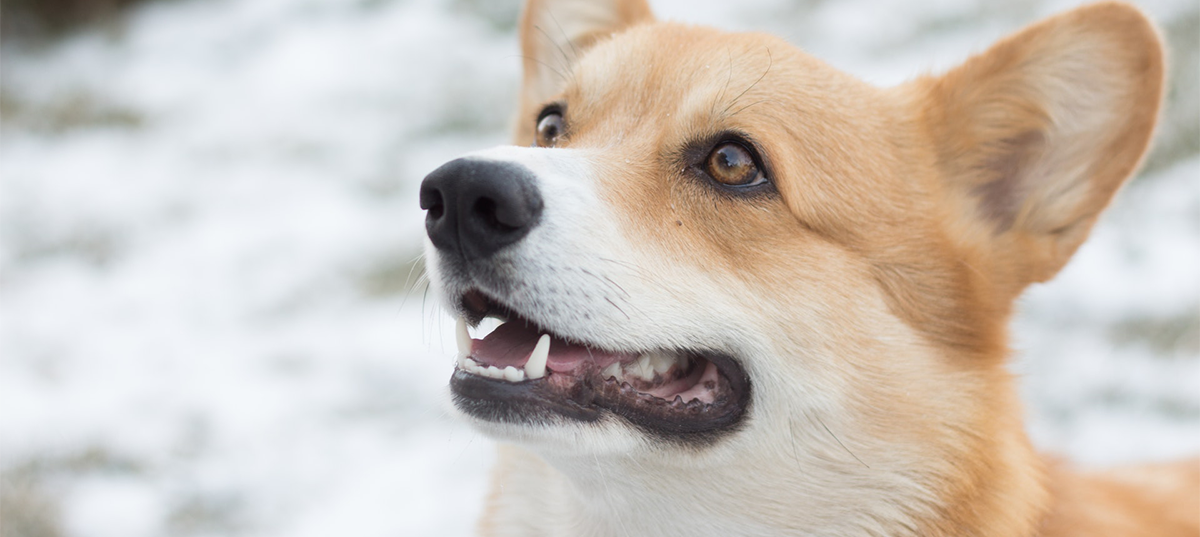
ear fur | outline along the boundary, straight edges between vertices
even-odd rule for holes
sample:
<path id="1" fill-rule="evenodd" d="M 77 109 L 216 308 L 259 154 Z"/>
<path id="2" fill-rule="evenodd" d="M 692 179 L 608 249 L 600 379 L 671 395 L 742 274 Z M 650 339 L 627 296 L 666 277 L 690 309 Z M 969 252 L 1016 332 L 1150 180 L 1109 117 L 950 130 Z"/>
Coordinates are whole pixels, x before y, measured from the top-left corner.
<path id="1" fill-rule="evenodd" d="M 531 141 L 534 126 L 524 119 L 561 91 L 572 66 L 582 52 L 603 37 L 636 24 L 653 21 L 654 17 L 646 0 L 527 0 L 521 17 L 520 34 L 524 72 L 520 108 L 522 121 L 518 121 L 516 136 L 519 143 Z"/>
<path id="2" fill-rule="evenodd" d="M 1013 296 L 1030 283 L 1049 279 L 1063 266 L 1086 237 L 1096 219 L 1125 180 L 1134 173 L 1146 151 L 1157 119 L 1164 85 L 1163 49 L 1155 28 L 1139 10 L 1127 4 L 1108 2 L 1085 6 L 1037 23 L 1007 38 L 939 78 L 925 80 L 923 114 L 935 146 L 942 186 L 959 210 L 952 218 L 956 237 L 985 258 L 990 281 Z"/>

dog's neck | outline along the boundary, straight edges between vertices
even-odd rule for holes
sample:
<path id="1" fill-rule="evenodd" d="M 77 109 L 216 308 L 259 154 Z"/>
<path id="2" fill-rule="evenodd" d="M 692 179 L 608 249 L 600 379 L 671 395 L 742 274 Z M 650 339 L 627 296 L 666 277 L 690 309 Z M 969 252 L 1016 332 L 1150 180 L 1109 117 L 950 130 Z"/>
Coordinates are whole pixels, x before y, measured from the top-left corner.
<path id="1" fill-rule="evenodd" d="M 872 450 L 862 461 L 822 431 L 821 435 L 800 433 L 786 450 L 760 445 L 749 456 L 716 460 L 694 466 L 665 464 L 633 457 L 537 454 L 520 447 L 502 446 L 501 454 L 507 474 L 497 476 L 497 489 L 483 523 L 489 530 L 523 528 L 520 534 L 613 536 L 626 535 L 810 535 L 1033 536 L 1048 502 L 1041 484 L 1041 465 L 1019 427 L 989 440 L 994 449 L 951 460 L 938 457 L 936 453 Z M 505 501 L 505 497 L 538 498 L 539 502 Z"/>

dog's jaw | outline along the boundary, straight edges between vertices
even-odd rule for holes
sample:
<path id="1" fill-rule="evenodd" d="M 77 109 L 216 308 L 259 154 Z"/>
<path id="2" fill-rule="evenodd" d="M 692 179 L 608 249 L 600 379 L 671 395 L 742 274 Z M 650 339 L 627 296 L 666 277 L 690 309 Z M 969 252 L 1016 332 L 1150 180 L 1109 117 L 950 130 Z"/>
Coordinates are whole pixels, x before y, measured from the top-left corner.
<path id="1" fill-rule="evenodd" d="M 656 457 L 628 457 L 627 447 L 608 437 L 580 437 L 581 442 L 596 442 L 594 454 L 579 454 L 565 447 L 523 442 L 502 445 L 494 478 L 504 489 L 496 489 L 480 524 L 485 535 L 621 536 L 626 535 L 686 536 L 769 535 L 891 536 L 962 535 L 961 528 L 937 527 L 927 521 L 941 516 L 943 494 L 937 481 L 916 476 L 934 476 L 941 468 L 921 467 L 922 453 L 856 444 L 853 436 L 840 432 L 835 439 L 821 422 L 802 416 L 771 436 L 741 435 L 718 447 L 691 453 L 665 452 Z M 1003 474 L 1003 479 L 1018 482 L 1037 477 L 1023 470 Z M 1016 499 L 1030 509 L 1042 498 L 1030 497 Z"/>

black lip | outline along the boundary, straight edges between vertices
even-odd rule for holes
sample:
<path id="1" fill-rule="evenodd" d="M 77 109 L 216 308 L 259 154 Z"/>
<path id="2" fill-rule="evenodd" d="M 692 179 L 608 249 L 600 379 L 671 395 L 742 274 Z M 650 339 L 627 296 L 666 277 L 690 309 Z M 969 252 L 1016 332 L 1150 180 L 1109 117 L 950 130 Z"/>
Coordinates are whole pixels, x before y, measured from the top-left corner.
<path id="1" fill-rule="evenodd" d="M 573 396 L 566 397 L 552 390 L 544 379 L 532 380 L 516 383 L 471 374 L 456 369 L 450 381 L 454 404 L 462 411 L 482 420 L 505 423 L 526 423 L 551 422 L 564 418 L 586 422 L 596 421 L 601 415 L 600 410 L 591 405 L 591 394 L 582 388 Z"/>
<path id="2" fill-rule="evenodd" d="M 719 400 L 705 408 L 690 409 L 686 411 L 652 412 L 620 395 L 619 389 L 611 383 L 601 382 L 597 385 L 592 377 L 581 378 L 566 391 L 552 386 L 545 378 L 517 383 L 483 377 L 456 370 L 450 382 L 454 404 L 464 413 L 485 421 L 514 424 L 548 424 L 570 422 L 596 422 L 606 414 L 615 415 L 650 435 L 667 441 L 694 444 L 710 443 L 742 427 L 752 398 L 750 380 L 737 361 L 727 355 L 704 352 L 695 354 L 715 363 L 731 389 L 727 400 Z"/>

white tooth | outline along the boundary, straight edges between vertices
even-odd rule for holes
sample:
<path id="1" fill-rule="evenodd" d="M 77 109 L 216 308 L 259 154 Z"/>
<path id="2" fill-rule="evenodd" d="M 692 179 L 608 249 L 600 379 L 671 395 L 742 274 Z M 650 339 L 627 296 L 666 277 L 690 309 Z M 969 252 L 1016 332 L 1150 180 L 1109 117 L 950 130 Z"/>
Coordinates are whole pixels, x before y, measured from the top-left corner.
<path id="1" fill-rule="evenodd" d="M 467 362 L 468 358 L 460 353 L 457 358 L 457 363 L 458 369 L 466 370 L 467 366 Z"/>
<path id="2" fill-rule="evenodd" d="M 470 356 L 473 341 L 468 331 L 466 322 L 463 317 L 458 317 L 456 324 L 456 338 L 458 353 L 460 357 Z"/>
<path id="3" fill-rule="evenodd" d="M 634 360 L 634 361 L 628 363 L 623 366 L 623 376 L 627 378 L 631 377 L 636 378 L 640 378 L 640 365 L 638 361 Z"/>
<path id="4" fill-rule="evenodd" d="M 650 358 L 646 354 L 639 357 L 637 365 L 638 365 L 639 378 L 649 381 L 653 380 L 654 375 L 654 371 L 653 367 L 650 363 Z"/>
<path id="5" fill-rule="evenodd" d="M 547 362 L 551 339 L 548 334 L 542 334 L 529 358 L 524 366 L 524 370 L 527 378 L 532 379 L 538 379 L 545 376 Z"/>
<path id="6" fill-rule="evenodd" d="M 486 369 L 487 376 L 498 379 L 502 379 L 504 376 L 503 371 L 499 368 L 495 366 L 488 366 Z"/>
<path id="7" fill-rule="evenodd" d="M 626 365 L 624 370 L 625 375 L 648 381 L 653 380 L 654 372 L 647 355 L 642 355 L 636 360 Z"/>
<path id="8" fill-rule="evenodd" d="M 675 357 L 670 354 L 663 352 L 655 352 L 648 355 L 650 364 L 654 373 L 661 374 L 665 374 L 675 364 Z"/>
<path id="9" fill-rule="evenodd" d="M 525 380 L 525 374 L 523 370 L 519 370 L 512 366 L 507 366 L 503 371 L 504 379 L 510 382 L 519 382 Z"/>
<path id="10" fill-rule="evenodd" d="M 618 380 L 623 380 L 623 377 L 619 362 L 614 362 L 602 370 L 601 375 L 603 379 L 615 378 Z"/>

